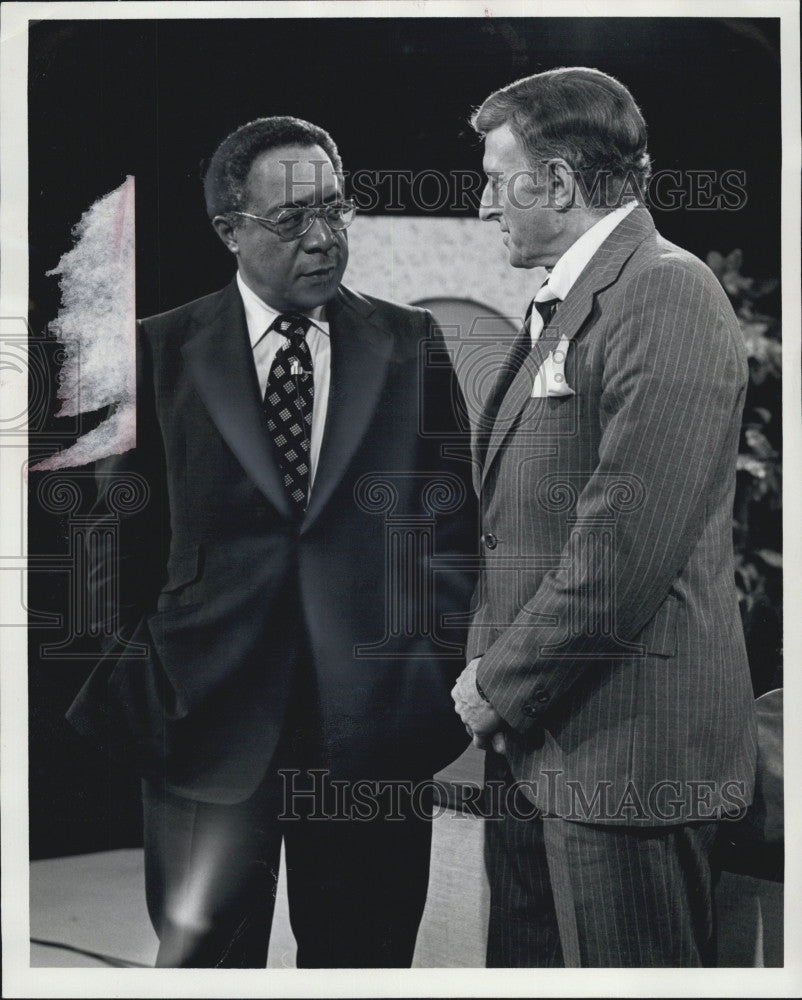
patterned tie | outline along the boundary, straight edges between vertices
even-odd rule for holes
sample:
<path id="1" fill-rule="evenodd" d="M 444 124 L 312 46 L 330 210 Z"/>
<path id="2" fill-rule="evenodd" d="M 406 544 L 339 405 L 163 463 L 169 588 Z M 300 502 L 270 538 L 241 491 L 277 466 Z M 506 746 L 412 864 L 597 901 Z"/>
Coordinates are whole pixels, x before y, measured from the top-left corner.
<path id="1" fill-rule="evenodd" d="M 277 352 L 269 372 L 263 405 L 270 433 L 289 498 L 300 513 L 306 509 L 309 491 L 310 471 L 310 447 L 314 394 L 314 384 L 312 359 L 305 335 L 311 324 L 306 317 L 293 313 L 278 315 L 271 327 L 288 340 Z"/>
<path id="2" fill-rule="evenodd" d="M 535 298 L 528 308 L 522 328 L 502 365 L 485 412 L 483 428 L 487 433 L 491 430 L 501 404 L 515 377 L 523 365 L 532 348 L 533 341 L 530 326 L 533 305 L 542 319 L 542 325 L 537 332 L 537 337 L 549 323 L 560 300 L 544 286 L 538 293 L 541 298 Z"/>

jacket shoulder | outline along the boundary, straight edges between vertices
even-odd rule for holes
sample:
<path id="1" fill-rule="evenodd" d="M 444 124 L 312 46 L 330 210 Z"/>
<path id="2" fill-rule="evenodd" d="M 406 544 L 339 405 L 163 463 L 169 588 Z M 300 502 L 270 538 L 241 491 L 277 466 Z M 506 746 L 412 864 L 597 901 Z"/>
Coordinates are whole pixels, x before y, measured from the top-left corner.
<path id="1" fill-rule="evenodd" d="M 698 337 L 703 334 L 710 348 L 714 342 L 724 345 L 742 368 L 746 365 L 745 347 L 739 322 L 729 298 L 712 270 L 695 255 L 665 239 L 655 232 L 639 246 L 623 268 L 618 281 L 608 290 L 611 297 L 640 323 L 653 322 L 654 329 L 672 329 L 672 350 L 676 351 L 684 342 L 688 350 L 698 345 Z"/>
<path id="2" fill-rule="evenodd" d="M 392 344 L 392 356 L 397 361 L 405 361 L 419 356 L 421 341 L 441 338 L 442 336 L 431 313 L 423 308 L 390 301 L 343 287 L 341 290 L 343 302 L 365 315 L 370 325 L 382 331 L 383 335 L 389 338 Z"/>
<path id="3" fill-rule="evenodd" d="M 386 319 L 397 324 L 411 324 L 428 323 L 431 316 L 430 312 L 422 307 L 406 304 L 384 299 L 366 293 L 354 291 L 344 286 L 341 290 L 345 302 L 352 305 L 367 307 L 374 312 L 374 319 Z"/>
<path id="4" fill-rule="evenodd" d="M 226 295 L 230 293 L 230 289 L 227 285 L 226 288 L 199 298 L 174 308 L 139 320 L 139 325 L 150 334 L 156 334 L 180 327 L 196 317 L 216 310 Z"/>
<path id="5" fill-rule="evenodd" d="M 706 263 L 689 251 L 665 239 L 655 232 L 641 243 L 623 267 L 618 280 L 609 289 L 611 295 L 628 300 L 642 308 L 685 310 L 692 303 L 707 303 L 709 316 L 716 317 L 737 341 L 740 329 L 732 304 L 718 279 Z"/>
<path id="6" fill-rule="evenodd" d="M 653 237 L 645 240 L 636 250 L 629 262 L 627 277 L 631 279 L 649 276 L 663 285 L 681 280 L 685 289 L 696 288 L 707 291 L 718 304 L 725 308 L 726 313 L 731 312 L 731 306 L 725 292 L 712 270 L 700 259 L 689 251 L 667 240 L 655 232 Z"/>

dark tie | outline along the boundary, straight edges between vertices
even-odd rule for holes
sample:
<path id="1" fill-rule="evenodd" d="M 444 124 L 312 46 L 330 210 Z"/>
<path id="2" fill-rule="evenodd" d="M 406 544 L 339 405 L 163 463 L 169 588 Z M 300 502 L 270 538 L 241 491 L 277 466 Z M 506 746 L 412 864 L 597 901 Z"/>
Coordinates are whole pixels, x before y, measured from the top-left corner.
<path id="1" fill-rule="evenodd" d="M 522 327 L 501 367 L 485 412 L 484 429 L 487 433 L 491 430 L 501 404 L 513 381 L 523 365 L 532 348 L 530 321 L 533 306 L 537 309 L 543 321 L 543 329 L 548 325 L 560 300 L 555 297 L 546 301 L 533 301 L 529 307 Z"/>
<path id="2" fill-rule="evenodd" d="M 310 351 L 305 336 L 311 324 L 306 317 L 293 313 L 278 315 L 271 327 L 289 341 L 280 347 L 273 361 L 268 377 L 264 400 L 264 408 L 270 433 L 289 498 L 300 513 L 307 507 L 310 476 L 310 450 L 314 392 L 313 366 Z"/>

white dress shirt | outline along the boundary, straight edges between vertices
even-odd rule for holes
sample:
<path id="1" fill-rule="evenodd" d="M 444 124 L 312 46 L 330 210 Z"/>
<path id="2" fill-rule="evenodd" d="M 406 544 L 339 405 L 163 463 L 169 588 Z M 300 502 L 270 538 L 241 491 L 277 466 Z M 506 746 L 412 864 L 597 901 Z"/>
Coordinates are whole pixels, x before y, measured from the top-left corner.
<path id="1" fill-rule="evenodd" d="M 607 214 L 577 239 L 559 259 L 534 297 L 534 302 L 563 301 L 585 268 L 604 242 L 636 206 L 638 202 L 632 201 Z M 566 381 L 564 367 L 570 343 L 567 338 L 561 338 L 555 348 L 544 361 L 535 377 L 531 396 L 536 397 L 573 395 L 574 391 Z M 543 321 L 537 309 L 533 307 L 530 320 L 530 334 L 533 346 L 543 331 Z"/>
<path id="2" fill-rule="evenodd" d="M 314 383 L 313 415 L 310 441 L 310 490 L 313 484 L 318 464 L 327 411 L 331 373 L 331 350 L 329 324 L 325 319 L 324 306 L 318 306 L 314 310 L 302 312 L 312 323 L 306 335 L 306 339 L 312 359 Z M 286 344 L 286 338 L 274 330 L 268 329 L 280 313 L 264 302 L 244 281 L 238 271 L 237 282 L 244 307 L 247 327 L 261 394 L 264 397 L 271 365 L 279 348 Z"/>
<path id="3" fill-rule="evenodd" d="M 544 282 L 535 298 L 538 302 L 550 298 L 556 298 L 561 301 L 565 299 L 568 293 L 601 245 L 638 204 L 632 201 L 616 209 L 602 218 L 573 243 L 558 260 Z M 538 323 L 536 319 L 539 315 L 535 309 L 533 315 L 533 322 L 530 330 L 533 343 L 537 340 L 542 330 L 542 320 Z"/>

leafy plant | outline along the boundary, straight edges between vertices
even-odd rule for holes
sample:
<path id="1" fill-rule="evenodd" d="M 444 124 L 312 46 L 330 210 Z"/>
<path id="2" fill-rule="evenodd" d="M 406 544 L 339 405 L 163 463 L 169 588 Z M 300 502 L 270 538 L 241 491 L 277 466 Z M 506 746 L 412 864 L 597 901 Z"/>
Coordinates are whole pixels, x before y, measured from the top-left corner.
<path id="1" fill-rule="evenodd" d="M 782 685 L 782 449 L 781 402 L 782 354 L 778 291 L 779 283 L 776 279 L 757 280 L 741 274 L 743 258 L 741 250 L 735 250 L 726 256 L 714 251 L 708 255 L 707 262 L 727 292 L 741 326 L 748 355 L 749 379 L 738 458 L 734 520 L 736 580 L 755 694 Z"/>

